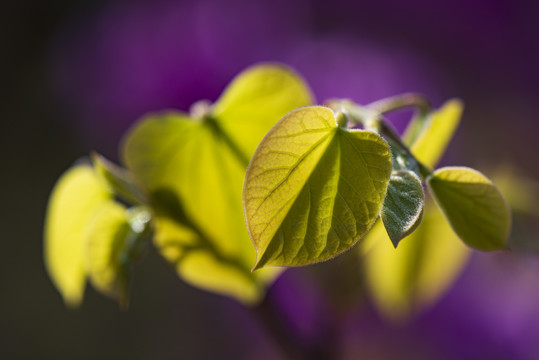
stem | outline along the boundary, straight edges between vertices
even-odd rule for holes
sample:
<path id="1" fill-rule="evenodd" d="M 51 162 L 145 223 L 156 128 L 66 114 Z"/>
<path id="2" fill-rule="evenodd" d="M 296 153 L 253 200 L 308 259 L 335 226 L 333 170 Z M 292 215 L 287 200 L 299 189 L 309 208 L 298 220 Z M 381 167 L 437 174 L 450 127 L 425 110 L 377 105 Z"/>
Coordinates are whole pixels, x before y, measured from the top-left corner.
<path id="1" fill-rule="evenodd" d="M 300 335 L 293 331 L 293 327 L 290 325 L 270 294 L 267 294 L 261 303 L 252 309 L 259 320 L 267 332 L 278 345 L 287 359 L 304 360 L 318 360 L 335 358 L 334 351 L 332 342 L 326 339 L 312 343 L 303 339 Z"/>
<path id="2" fill-rule="evenodd" d="M 422 178 L 425 179 L 432 174 L 432 170 L 423 164 L 418 160 L 415 157 L 411 152 L 406 144 L 402 141 L 400 137 L 392 127 L 388 124 L 386 120 L 380 118 L 379 125 L 379 129 L 381 134 L 391 141 L 391 143 L 395 145 L 408 156 L 412 157 L 418 165 L 419 171 Z"/>
<path id="3" fill-rule="evenodd" d="M 263 301 L 255 307 L 252 308 L 256 316 L 267 332 L 278 345 L 283 353 L 287 358 L 294 359 L 302 358 L 301 354 L 303 353 L 300 343 L 295 335 L 287 325 L 282 315 L 277 312 L 279 312 L 275 305 L 271 300 L 269 294 L 267 294 Z"/>
<path id="4" fill-rule="evenodd" d="M 381 114 L 388 113 L 400 109 L 408 107 L 414 107 L 418 109 L 421 116 L 425 116 L 432 110 L 432 106 L 429 100 L 423 96 L 419 94 L 411 93 L 400 95 L 376 101 L 366 106 L 366 107 L 375 111 Z"/>
<path id="5" fill-rule="evenodd" d="M 343 127 L 347 126 L 349 128 L 356 126 L 362 126 L 366 129 L 372 130 L 378 133 L 378 123 L 380 115 L 377 111 L 366 107 L 360 106 L 349 100 L 330 100 L 324 104 L 334 110 L 338 116 L 344 116 L 346 121 L 344 121 L 338 117 L 339 126 Z"/>
<path id="6" fill-rule="evenodd" d="M 426 166 L 417 160 L 408 147 L 397 133 L 387 122 L 382 115 L 392 111 L 407 107 L 416 107 L 419 111 L 419 119 L 425 119 L 428 114 L 432 109 L 430 102 L 423 96 L 418 94 L 410 93 L 387 98 L 377 101 L 365 106 L 360 106 L 349 100 L 331 100 L 326 102 L 326 106 L 332 108 L 335 112 L 344 114 L 348 121 L 349 127 L 360 125 L 369 130 L 374 131 L 382 135 L 403 154 L 415 160 L 418 166 L 421 177 L 424 179 L 431 175 L 432 171 Z"/>

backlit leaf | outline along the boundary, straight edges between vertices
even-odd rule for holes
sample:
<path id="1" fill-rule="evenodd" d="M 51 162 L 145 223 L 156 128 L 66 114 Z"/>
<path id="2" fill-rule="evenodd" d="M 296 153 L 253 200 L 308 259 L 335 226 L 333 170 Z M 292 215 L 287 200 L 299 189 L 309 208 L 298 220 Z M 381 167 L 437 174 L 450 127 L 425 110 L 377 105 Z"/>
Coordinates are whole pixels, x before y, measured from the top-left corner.
<path id="1" fill-rule="evenodd" d="M 403 321 L 423 310 L 437 301 L 448 289 L 462 271 L 471 251 L 459 241 L 442 214 L 432 202 L 426 202 L 425 207 L 425 213 L 420 226 L 395 249 L 391 244 L 381 222 L 377 222 L 375 226 L 370 230 L 365 240 L 374 243 L 364 255 L 364 274 L 369 291 L 379 311 L 387 318 L 396 322 Z"/>
<path id="2" fill-rule="evenodd" d="M 86 281 L 86 273 L 84 265 L 85 240 L 84 233 L 87 224 L 94 215 L 97 208 L 113 196 L 112 194 L 89 165 L 76 165 L 63 174 L 55 186 L 49 200 L 45 224 L 44 240 L 45 262 L 49 275 L 62 295 L 67 305 L 72 306 L 78 306 L 82 300 Z"/>
<path id="3" fill-rule="evenodd" d="M 196 286 L 231 296 L 239 297 L 243 302 L 255 301 L 260 295 L 259 275 L 251 274 L 248 269 L 255 256 L 245 225 L 241 204 L 241 189 L 246 165 L 221 137 L 209 121 L 197 122 L 182 114 L 169 113 L 148 118 L 131 131 L 124 145 L 125 162 L 148 193 L 156 213 L 156 244 L 167 259 L 173 262 L 182 278 Z M 223 273 L 232 273 L 241 279 L 231 280 L 224 277 Z M 240 291 L 235 288 L 237 282 L 249 285 Z M 195 261 L 202 256 L 206 262 Z"/>
<path id="4" fill-rule="evenodd" d="M 114 201 L 108 201 L 99 206 L 86 228 L 85 233 L 85 262 L 89 278 L 93 286 L 101 292 L 117 300 L 122 308 L 127 309 L 129 302 L 129 290 L 131 279 L 132 268 L 139 255 L 146 240 L 150 213 L 143 207 L 127 209 Z"/>
<path id="5" fill-rule="evenodd" d="M 175 112 L 152 115 L 141 121 L 130 131 L 123 144 L 123 157 L 127 166 L 148 195 L 155 210 L 156 244 L 165 258 L 172 262 L 182 278 L 194 285 L 212 291 L 234 297 L 246 303 L 251 303 L 260 299 L 268 282 L 274 278 L 279 271 L 272 269 L 254 274 L 249 271 L 256 255 L 248 235 L 242 208 L 242 187 L 247 165 L 257 145 L 268 130 L 283 116 L 295 107 L 307 105 L 311 98 L 307 86 L 291 70 L 275 65 L 263 65 L 247 70 L 235 79 L 209 113 L 198 119 L 191 118 L 186 114 Z"/>
<path id="6" fill-rule="evenodd" d="M 414 138 L 408 130 L 403 137 L 411 145 L 411 151 L 420 162 L 429 167 L 434 167 L 438 162 L 444 153 L 458 126 L 463 109 L 463 105 L 461 101 L 454 99 L 447 102 L 439 109 L 433 112 Z M 412 123 L 410 129 L 414 128 Z"/>
<path id="7" fill-rule="evenodd" d="M 502 196 L 492 182 L 483 175 L 475 170 L 463 167 L 447 167 L 436 170 L 427 180 L 429 190 L 444 213 L 457 235 L 468 245 L 473 248 L 485 251 L 505 249 L 510 230 L 511 222 L 510 209 Z"/>
<path id="8" fill-rule="evenodd" d="M 335 115 L 329 108 L 314 106 L 295 110 L 283 118 L 266 136 L 257 149 L 247 172 L 244 188 L 244 207 L 250 235 L 257 250 L 257 261 L 254 269 L 269 265 L 294 266 L 304 265 L 329 259 L 353 246 L 372 226 L 379 214 L 386 191 L 391 171 L 391 154 L 387 143 L 379 136 L 373 132 L 361 130 L 348 131 L 337 126 Z"/>
<path id="9" fill-rule="evenodd" d="M 244 153 L 248 155 L 248 161 L 261 140 L 269 129 L 288 112 L 299 107 L 312 104 L 314 100 L 310 90 L 301 77 L 288 67 L 278 64 L 262 64 L 248 68 L 236 77 L 225 90 L 212 109 L 212 116 L 217 119 L 221 128 L 241 150 Z"/>
<path id="10" fill-rule="evenodd" d="M 406 170 L 398 170 L 392 172 L 388 187 L 387 193 L 382 207 L 381 218 L 388 234 L 395 248 L 402 239 L 412 233 L 421 222 L 423 211 L 424 198 L 423 187 L 420 179 L 414 172 Z"/>
<path id="11" fill-rule="evenodd" d="M 133 204 L 143 204 L 148 202 L 146 197 L 137 186 L 133 177 L 132 174 L 125 169 L 114 164 L 102 156 L 92 152 L 91 156 L 95 171 L 104 179 L 115 194 L 119 196 L 123 199 Z"/>
<path id="12" fill-rule="evenodd" d="M 119 300 L 121 304 L 126 304 L 128 296 L 127 280 L 124 271 L 121 257 L 123 252 L 127 245 L 127 239 L 130 229 L 126 214 L 126 209 L 121 205 L 113 201 L 107 201 L 98 207 L 98 209 L 86 228 L 85 235 L 85 261 L 89 278 L 92 283 L 99 291 Z"/>

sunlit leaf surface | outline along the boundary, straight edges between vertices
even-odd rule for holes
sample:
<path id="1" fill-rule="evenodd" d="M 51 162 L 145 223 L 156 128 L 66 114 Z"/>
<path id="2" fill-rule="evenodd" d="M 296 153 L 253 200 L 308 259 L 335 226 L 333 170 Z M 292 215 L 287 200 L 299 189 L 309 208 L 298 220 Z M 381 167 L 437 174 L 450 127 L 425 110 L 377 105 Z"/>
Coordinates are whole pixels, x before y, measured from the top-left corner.
<path id="1" fill-rule="evenodd" d="M 295 107 L 307 105 L 311 98 L 306 86 L 288 69 L 274 65 L 264 65 L 250 69 L 236 78 L 219 101 L 209 113 L 199 119 L 194 119 L 185 114 L 174 112 L 152 115 L 141 121 L 130 131 L 123 144 L 123 157 L 127 166 L 148 194 L 156 212 L 156 244 L 167 259 L 172 262 L 181 276 L 193 285 L 237 298 L 245 302 L 253 302 L 259 299 L 267 282 L 278 273 L 275 269 L 251 274 L 250 269 L 255 260 L 255 252 L 247 232 L 242 206 L 242 186 L 247 164 L 263 135 L 283 116 Z"/>
<path id="2" fill-rule="evenodd" d="M 251 67 L 239 74 L 225 90 L 212 109 L 212 116 L 218 119 L 219 125 L 235 144 L 237 144 L 241 151 L 249 156 L 248 160 L 268 130 L 281 118 L 288 112 L 299 107 L 312 104 L 314 101 L 309 88 L 299 75 L 286 66 L 277 64 L 265 64 Z"/>
<path id="3" fill-rule="evenodd" d="M 113 196 L 110 191 L 98 177 L 92 168 L 87 165 L 77 165 L 68 170 L 58 181 L 50 197 L 45 222 L 44 246 L 46 267 L 52 280 L 62 295 L 67 305 L 74 306 L 79 305 L 82 299 L 86 282 L 86 273 L 84 265 L 85 239 L 84 235 L 87 224 L 95 214 L 96 209 Z"/>
<path id="4" fill-rule="evenodd" d="M 384 202 L 382 207 L 381 218 L 388 234 L 395 248 L 402 239 L 414 231 L 421 222 L 423 211 L 424 198 L 423 187 L 420 179 L 414 172 L 405 170 L 397 170 L 392 173 Z"/>
<path id="5" fill-rule="evenodd" d="M 440 210 L 431 202 L 426 202 L 425 207 L 425 213 L 420 226 L 395 249 L 391 244 L 381 222 L 377 222 L 365 239 L 374 243 L 364 257 L 364 272 L 371 297 L 379 310 L 386 318 L 396 321 L 403 321 L 437 301 L 455 280 L 462 270 L 467 261 L 470 251 L 458 238 L 451 229 Z"/>
<path id="6" fill-rule="evenodd" d="M 439 109 L 431 114 L 425 125 L 420 129 L 416 138 L 412 139 L 406 139 L 411 137 L 411 134 L 405 133 L 404 137 L 409 143 L 413 143 L 411 150 L 414 155 L 420 162 L 429 167 L 434 167 L 438 162 L 444 153 L 458 126 L 463 109 L 463 105 L 461 101 L 453 99 L 447 102 Z M 414 127 L 410 126 L 411 130 Z"/>
<path id="7" fill-rule="evenodd" d="M 256 151 L 247 172 L 244 190 L 244 207 L 250 235 L 257 249 L 256 269 L 268 265 L 297 266 L 326 260 L 350 248 L 367 232 L 378 216 L 386 191 L 391 171 L 391 154 L 387 143 L 375 133 L 361 130 L 347 131 L 337 126 L 333 111 L 325 107 L 315 106 L 295 110 L 282 119 L 266 136 Z"/>
<path id="8" fill-rule="evenodd" d="M 468 245 L 473 248 L 485 251 L 506 249 L 511 223 L 510 209 L 500 193 L 491 181 L 483 175 L 475 170 L 463 167 L 447 167 L 436 170 L 427 180 L 429 190 L 444 213 L 457 235 Z"/>

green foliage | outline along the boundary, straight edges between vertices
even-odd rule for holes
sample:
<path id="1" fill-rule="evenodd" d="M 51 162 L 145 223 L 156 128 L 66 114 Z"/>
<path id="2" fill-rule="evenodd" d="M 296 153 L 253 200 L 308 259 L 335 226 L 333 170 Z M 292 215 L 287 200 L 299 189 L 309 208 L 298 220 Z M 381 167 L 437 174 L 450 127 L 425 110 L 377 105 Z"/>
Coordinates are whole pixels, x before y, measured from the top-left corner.
<path id="1" fill-rule="evenodd" d="M 416 118 L 408 127 L 402 137 L 407 144 L 411 144 L 411 151 L 419 162 L 429 167 L 435 166 L 440 159 L 458 127 L 463 109 L 463 104 L 458 100 L 454 99 L 448 101 L 439 109 L 427 115 L 427 120 Z"/>
<path id="2" fill-rule="evenodd" d="M 50 276 L 56 286 L 62 295 L 67 305 L 74 307 L 79 305 L 83 297 L 86 281 L 85 259 L 87 228 L 98 210 L 111 199 L 113 195 L 108 187 L 102 183 L 89 165 L 81 164 L 73 167 L 61 176 L 52 192 L 49 202 L 45 222 L 44 244 L 45 252 L 45 263 Z"/>
<path id="3" fill-rule="evenodd" d="M 421 221 L 423 213 L 424 199 L 423 187 L 420 179 L 413 171 L 407 170 L 395 170 L 391 175 L 387 192 L 384 201 L 380 216 L 388 234 L 394 246 L 397 247 L 398 243 L 405 237 L 412 233 L 419 225 Z"/>
<path id="4" fill-rule="evenodd" d="M 464 268 L 470 253 L 469 249 L 461 242 L 452 230 L 441 212 L 432 201 L 426 201 L 425 206 L 425 213 L 420 226 L 395 249 L 392 245 L 381 223 L 377 223 L 369 233 L 366 240 L 373 243 L 369 248 L 364 250 L 362 265 L 367 287 L 370 295 L 378 309 L 384 317 L 395 322 L 402 322 L 430 306 L 445 293 Z"/>
<path id="5" fill-rule="evenodd" d="M 413 93 L 360 106 L 349 100 L 332 100 L 324 106 L 310 106 L 313 102 L 309 88 L 297 74 L 282 65 L 263 64 L 248 69 L 235 78 L 215 104 L 202 101 L 193 105 L 190 113 L 170 111 L 146 115 L 128 132 L 120 148 L 124 168 L 92 153 L 93 165 L 76 165 L 60 178 L 50 198 L 45 227 L 45 261 L 50 275 L 68 305 L 77 306 L 81 302 L 87 278 L 99 290 L 117 300 L 124 309 L 128 305 L 133 266 L 151 240 L 161 254 L 176 270 L 181 278 L 197 287 L 232 297 L 246 304 L 256 303 L 282 269 L 265 267 L 271 265 L 285 267 L 305 265 L 327 260 L 349 249 L 366 235 L 362 249 L 369 287 L 380 309 L 391 318 L 402 318 L 435 300 L 456 277 L 466 260 L 469 250 L 456 240 L 457 236 L 472 248 L 486 251 L 506 249 L 511 220 L 509 208 L 492 182 L 475 170 L 454 167 L 431 170 L 442 156 L 460 121 L 463 106 L 459 100 L 450 100 L 438 110 L 431 109 L 427 100 Z M 401 138 L 387 122 L 383 114 L 405 106 L 415 106 L 420 110 Z M 436 202 L 425 199 L 423 184 L 428 187 Z"/>
<path id="6" fill-rule="evenodd" d="M 490 180 L 480 173 L 472 169 L 461 167 L 447 167 L 436 170 L 427 180 L 428 187 L 458 236 L 470 247 L 485 251 L 505 249 L 510 230 L 511 221 L 510 214 L 510 209 L 500 193 Z"/>
<path id="7" fill-rule="evenodd" d="M 49 271 L 57 286 L 71 304 L 79 305 L 87 276 L 98 290 L 117 299 L 121 306 L 126 306 L 132 264 L 139 256 L 144 240 L 152 229 L 154 243 L 165 258 L 172 264 L 183 279 L 198 287 L 233 297 L 245 303 L 257 302 L 280 270 L 270 269 L 255 273 L 249 271 L 256 256 L 245 226 L 242 204 L 242 187 L 247 164 L 264 134 L 284 115 L 295 108 L 313 103 L 311 93 L 301 78 L 288 68 L 275 64 L 263 64 L 246 70 L 229 85 L 220 99 L 212 106 L 201 102 L 193 107 L 191 114 L 171 111 L 146 116 L 129 131 L 122 145 L 122 157 L 127 169 L 115 165 L 97 154 L 92 155 L 94 167 L 84 166 L 84 180 L 61 180 L 52 197 L 47 223 L 45 246 Z M 131 214 L 138 213 L 137 207 L 127 209 L 112 200 L 115 196 L 132 205 L 142 205 L 147 217 L 144 222 Z M 104 204 L 93 215 L 93 203 Z M 65 218 L 77 221 L 72 227 L 65 222 Z M 95 195 L 98 189 L 104 193 L 100 198 Z M 77 236 L 71 235 L 76 224 Z M 140 234 L 135 229 L 143 223 Z M 92 186 L 85 183 L 93 180 Z"/>
<path id="8" fill-rule="evenodd" d="M 92 153 L 91 156 L 95 171 L 101 178 L 112 190 L 116 196 L 129 203 L 136 204 L 144 204 L 148 202 L 147 196 L 142 192 L 136 184 L 132 173 L 114 164 L 103 157 L 96 153 Z"/>
<path id="9" fill-rule="evenodd" d="M 403 322 L 430 306 L 445 293 L 464 268 L 470 253 L 469 249 L 460 242 L 443 215 L 430 198 L 425 203 L 425 215 L 417 229 L 396 249 L 391 246 L 388 232 L 384 232 L 382 225 L 379 221 L 369 233 L 360 249 L 363 259 L 362 263 L 367 286 L 374 303 L 385 318 L 395 322 Z M 405 132 L 404 140 L 410 143 L 414 158 L 423 159 L 428 166 L 435 166 L 445 150 L 459 121 L 462 107 L 458 101 L 450 100 L 439 109 L 426 116 L 427 121 L 417 118 L 411 122 Z M 441 122 L 456 125 L 454 126 L 440 126 Z M 410 136 L 415 130 L 415 139 Z M 459 111 L 447 111 L 452 108 Z M 453 108 L 458 105 L 458 109 Z"/>
<path id="10" fill-rule="evenodd" d="M 329 259 L 351 247 L 366 233 L 376 220 L 383 202 L 391 170 L 391 153 L 385 141 L 375 133 L 361 130 L 349 131 L 338 126 L 333 111 L 328 108 L 316 106 L 302 108 L 289 113 L 267 134 L 254 155 L 245 179 L 244 204 L 248 229 L 257 250 L 257 261 L 254 269 L 267 265 L 298 266 Z"/>

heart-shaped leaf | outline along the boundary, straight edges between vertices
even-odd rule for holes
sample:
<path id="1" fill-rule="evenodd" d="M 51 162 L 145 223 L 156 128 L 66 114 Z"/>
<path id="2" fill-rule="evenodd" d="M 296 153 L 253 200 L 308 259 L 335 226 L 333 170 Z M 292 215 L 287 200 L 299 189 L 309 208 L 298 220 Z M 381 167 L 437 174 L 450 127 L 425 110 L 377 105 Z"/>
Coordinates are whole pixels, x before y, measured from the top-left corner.
<path id="1" fill-rule="evenodd" d="M 50 197 L 45 222 L 44 241 L 45 263 L 50 276 L 56 286 L 62 295 L 66 304 L 70 306 L 77 306 L 82 302 L 86 280 L 86 273 L 84 264 L 85 240 L 85 231 L 87 224 L 94 215 L 95 211 L 104 203 L 110 200 L 113 195 L 89 165 L 76 165 L 61 176 L 54 188 Z"/>
<path id="2" fill-rule="evenodd" d="M 284 117 L 266 136 L 257 149 L 246 174 L 244 189 L 244 207 L 249 232 L 257 251 L 257 260 L 254 269 L 269 265 L 296 266 L 327 260 L 350 248 L 368 231 L 378 217 L 388 185 L 392 163 L 390 149 L 382 138 L 373 132 L 361 130 L 347 131 L 337 125 L 334 112 L 329 108 L 313 106 L 295 110 Z"/>
<path id="3" fill-rule="evenodd" d="M 387 318 L 394 321 L 403 321 L 431 305 L 445 293 L 464 268 L 470 253 L 469 248 L 459 241 L 439 209 L 431 202 L 426 202 L 424 216 L 420 226 L 395 249 L 391 244 L 381 222 L 377 222 L 367 235 L 364 240 L 374 244 L 363 254 L 364 259 L 363 263 L 367 286 L 377 308 Z"/>
<path id="4" fill-rule="evenodd" d="M 263 293 L 267 283 L 273 279 L 278 272 L 274 270 L 253 274 L 250 269 L 256 255 L 246 229 L 242 206 L 242 186 L 248 161 L 265 133 L 286 113 L 297 107 L 307 105 L 311 100 L 310 92 L 302 80 L 289 69 L 276 65 L 262 65 L 249 69 L 234 80 L 214 107 L 200 118 L 195 119 L 186 114 L 171 112 L 149 116 L 130 131 L 123 144 L 123 156 L 125 163 L 149 197 L 156 214 L 155 219 L 156 228 L 155 241 L 164 257 L 174 264 L 180 276 L 193 285 L 219 293 L 231 296 L 245 302 L 256 302 Z"/>
<path id="5" fill-rule="evenodd" d="M 412 233 L 421 222 L 423 212 L 424 198 L 423 186 L 420 179 L 414 172 L 407 170 L 397 170 L 392 172 L 384 202 L 382 207 L 381 218 L 388 234 L 395 248 L 402 239 Z"/>
<path id="6" fill-rule="evenodd" d="M 510 209 L 498 190 L 490 180 L 475 170 L 463 167 L 447 167 L 436 170 L 427 180 L 428 188 L 456 233 L 466 244 L 473 248 L 485 251 L 506 249 L 511 223 Z"/>

